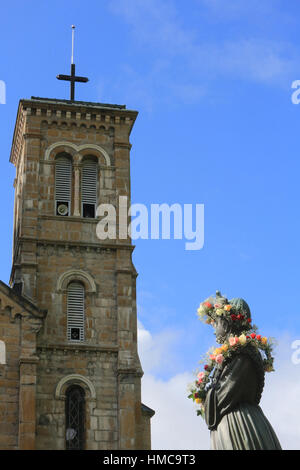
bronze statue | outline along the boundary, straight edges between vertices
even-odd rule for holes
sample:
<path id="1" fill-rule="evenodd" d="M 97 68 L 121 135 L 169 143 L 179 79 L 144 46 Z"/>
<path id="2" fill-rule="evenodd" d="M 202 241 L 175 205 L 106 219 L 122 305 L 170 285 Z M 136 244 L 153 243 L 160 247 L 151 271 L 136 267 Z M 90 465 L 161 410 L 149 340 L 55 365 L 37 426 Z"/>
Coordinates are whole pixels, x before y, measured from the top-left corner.
<path id="1" fill-rule="evenodd" d="M 196 383 L 189 395 L 201 408 L 196 412 L 203 416 L 211 433 L 211 450 L 266 450 L 281 449 L 279 441 L 271 425 L 263 413 L 259 405 L 264 385 L 264 374 L 273 370 L 272 342 L 265 337 L 258 334 L 255 325 L 251 325 L 251 315 L 249 307 L 243 299 L 237 298 L 229 301 L 217 291 L 216 298 L 212 297 L 201 303 L 198 312 L 199 316 L 214 327 L 217 342 L 222 345 L 209 353 L 203 371 L 198 374 Z"/>

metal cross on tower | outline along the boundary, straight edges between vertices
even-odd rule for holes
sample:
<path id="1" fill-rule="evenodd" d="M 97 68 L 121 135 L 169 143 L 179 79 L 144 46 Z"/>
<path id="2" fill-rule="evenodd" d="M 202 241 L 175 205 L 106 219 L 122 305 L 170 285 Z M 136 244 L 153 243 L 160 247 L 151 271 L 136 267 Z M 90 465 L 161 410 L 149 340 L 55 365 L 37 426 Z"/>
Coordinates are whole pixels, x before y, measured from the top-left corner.
<path id="1" fill-rule="evenodd" d="M 58 74 L 56 78 L 60 80 L 70 81 L 70 100 L 73 101 L 75 100 L 75 82 L 82 82 L 86 83 L 90 80 L 86 77 L 82 77 L 78 76 L 75 75 L 74 53 L 74 35 L 75 27 L 76 26 L 72 25 L 72 45 L 71 66 L 71 73 L 70 75 L 66 75 Z"/>

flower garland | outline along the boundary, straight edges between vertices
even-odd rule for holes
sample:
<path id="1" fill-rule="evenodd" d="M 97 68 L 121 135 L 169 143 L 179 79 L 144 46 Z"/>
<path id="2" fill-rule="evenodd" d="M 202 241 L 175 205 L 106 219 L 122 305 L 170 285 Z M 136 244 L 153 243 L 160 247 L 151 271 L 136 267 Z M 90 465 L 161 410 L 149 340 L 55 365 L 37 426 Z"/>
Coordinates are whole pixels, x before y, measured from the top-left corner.
<path id="1" fill-rule="evenodd" d="M 234 355 L 241 352 L 246 345 L 251 344 L 256 348 L 264 352 L 265 356 L 263 360 L 263 364 L 265 372 L 270 372 L 274 370 L 273 365 L 274 358 L 272 356 L 273 343 L 271 339 L 253 332 L 250 335 L 245 332 L 238 336 L 231 335 L 226 342 L 212 351 L 208 351 L 204 371 L 198 372 L 196 384 L 191 388 L 189 397 L 201 407 L 197 411 L 197 415 L 204 417 L 204 403 L 211 380 L 212 373 L 217 365 L 220 369 L 225 360 L 230 358 Z M 209 305 L 207 308 L 210 309 Z"/>
<path id="2" fill-rule="evenodd" d="M 232 323 L 234 322 L 238 322 L 240 327 L 241 327 L 245 330 L 251 329 L 251 325 L 250 310 L 249 312 L 241 310 L 241 307 L 230 303 L 226 298 L 222 297 L 219 292 L 217 292 L 216 303 L 214 304 L 207 300 L 207 301 L 201 303 L 197 311 L 200 320 L 204 321 L 208 324 L 213 324 L 218 318 L 223 316 Z"/>

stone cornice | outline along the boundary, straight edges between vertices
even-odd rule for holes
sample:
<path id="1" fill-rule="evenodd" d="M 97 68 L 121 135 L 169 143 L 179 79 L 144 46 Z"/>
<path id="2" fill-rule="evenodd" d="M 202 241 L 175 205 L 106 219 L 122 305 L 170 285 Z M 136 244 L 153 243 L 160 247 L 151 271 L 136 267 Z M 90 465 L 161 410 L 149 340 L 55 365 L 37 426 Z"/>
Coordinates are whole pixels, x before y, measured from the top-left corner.
<path id="1" fill-rule="evenodd" d="M 21 356 L 19 360 L 19 364 L 37 364 L 39 362 L 39 358 L 36 356 Z"/>
<path id="2" fill-rule="evenodd" d="M 23 101 L 37 102 L 58 105 L 58 104 L 62 105 L 66 105 L 74 107 L 84 107 L 102 109 L 115 109 L 120 110 L 131 111 L 126 109 L 126 105 L 113 104 L 107 103 L 92 102 L 82 101 L 77 100 L 73 101 L 64 99 L 46 98 L 32 96 L 30 100 L 28 99 Z"/>
<path id="3" fill-rule="evenodd" d="M 86 218 L 78 216 L 71 216 L 65 217 L 54 215 L 39 215 L 38 217 L 39 219 L 52 220 L 66 222 L 66 220 L 69 222 L 77 222 L 85 223 L 96 224 L 102 219 L 96 218 Z"/>
<path id="4" fill-rule="evenodd" d="M 122 268 L 124 269 L 116 269 L 116 274 L 120 274 L 133 275 L 137 277 L 138 274 L 137 273 L 135 269 L 136 268 L 128 269 Z"/>
<path id="5" fill-rule="evenodd" d="M 29 138 L 38 139 L 42 139 L 42 135 L 39 133 L 24 133 L 23 135 L 24 139 L 31 139 Z"/>
<path id="6" fill-rule="evenodd" d="M 114 144 L 114 148 L 124 148 L 130 150 L 131 150 L 132 146 L 132 144 L 128 142 L 120 141 L 116 141 L 115 139 Z"/>
<path id="7" fill-rule="evenodd" d="M 128 243 L 107 243 L 103 242 L 95 243 L 79 242 L 75 242 L 63 240 L 39 239 L 28 237 L 20 237 L 19 240 L 21 242 L 32 242 L 36 243 L 41 246 L 57 246 L 70 248 L 71 247 L 81 249 L 85 249 L 104 250 L 110 250 L 125 249 L 131 251 L 135 250 L 135 245 Z"/>
<path id="8" fill-rule="evenodd" d="M 93 249 L 97 251 L 114 251 L 118 249 L 123 249 L 133 251 L 135 247 L 133 245 L 125 244 L 114 244 L 104 243 L 100 244 L 94 243 L 96 244 L 81 242 L 83 243 L 75 242 L 66 242 L 51 240 L 47 240 L 37 240 L 38 245 L 44 245 L 57 246 L 69 248 L 88 249 L 92 250 Z"/>
<path id="9" fill-rule="evenodd" d="M 82 343 L 71 344 L 69 343 L 54 344 L 48 343 L 43 343 L 42 345 L 38 344 L 36 349 L 41 352 L 48 350 L 55 351 L 63 351 L 66 355 L 66 353 L 70 352 L 74 353 L 74 351 L 82 352 L 97 353 L 97 352 L 102 353 L 112 353 L 117 354 L 119 349 L 118 346 L 109 344 L 105 345 L 106 344 L 100 345 L 90 345 Z"/>
<path id="10" fill-rule="evenodd" d="M 138 367 L 139 368 L 130 367 L 130 368 L 119 366 L 117 372 L 117 373 L 121 380 L 123 379 L 121 378 L 131 375 L 141 378 L 144 374 L 142 370 Z"/>
<path id="11" fill-rule="evenodd" d="M 32 99 L 24 99 L 20 100 L 20 104 L 26 111 L 26 115 L 35 115 L 39 116 L 52 117 L 54 116 L 59 118 L 64 117 L 67 119 L 73 117 L 77 120 L 82 120 L 89 121 L 93 120 L 97 121 L 110 122 L 117 124 L 126 124 L 132 127 L 136 119 L 138 112 L 134 110 L 128 110 L 125 106 L 86 102 L 80 102 L 65 100 L 61 100 L 38 98 L 32 97 Z"/>

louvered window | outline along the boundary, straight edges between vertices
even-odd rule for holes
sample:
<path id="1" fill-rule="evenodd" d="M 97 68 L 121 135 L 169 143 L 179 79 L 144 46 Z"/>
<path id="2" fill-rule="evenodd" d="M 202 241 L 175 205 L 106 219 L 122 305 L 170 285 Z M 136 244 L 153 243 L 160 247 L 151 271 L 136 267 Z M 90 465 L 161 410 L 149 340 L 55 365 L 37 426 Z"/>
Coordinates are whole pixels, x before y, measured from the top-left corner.
<path id="1" fill-rule="evenodd" d="M 72 170 L 72 164 L 70 160 L 66 157 L 58 157 L 56 161 L 55 168 L 55 187 L 56 215 L 62 216 L 66 216 L 70 215 L 71 207 L 71 192 Z"/>
<path id="2" fill-rule="evenodd" d="M 85 161 L 82 168 L 82 180 L 81 184 L 82 188 L 82 213 L 83 217 L 91 218 L 95 218 L 96 211 L 97 197 L 97 163 L 94 161 Z"/>
<path id="3" fill-rule="evenodd" d="M 67 336 L 69 341 L 84 341 L 85 305 L 85 293 L 84 288 L 82 284 L 78 282 L 73 282 L 69 284 L 67 292 Z"/>

